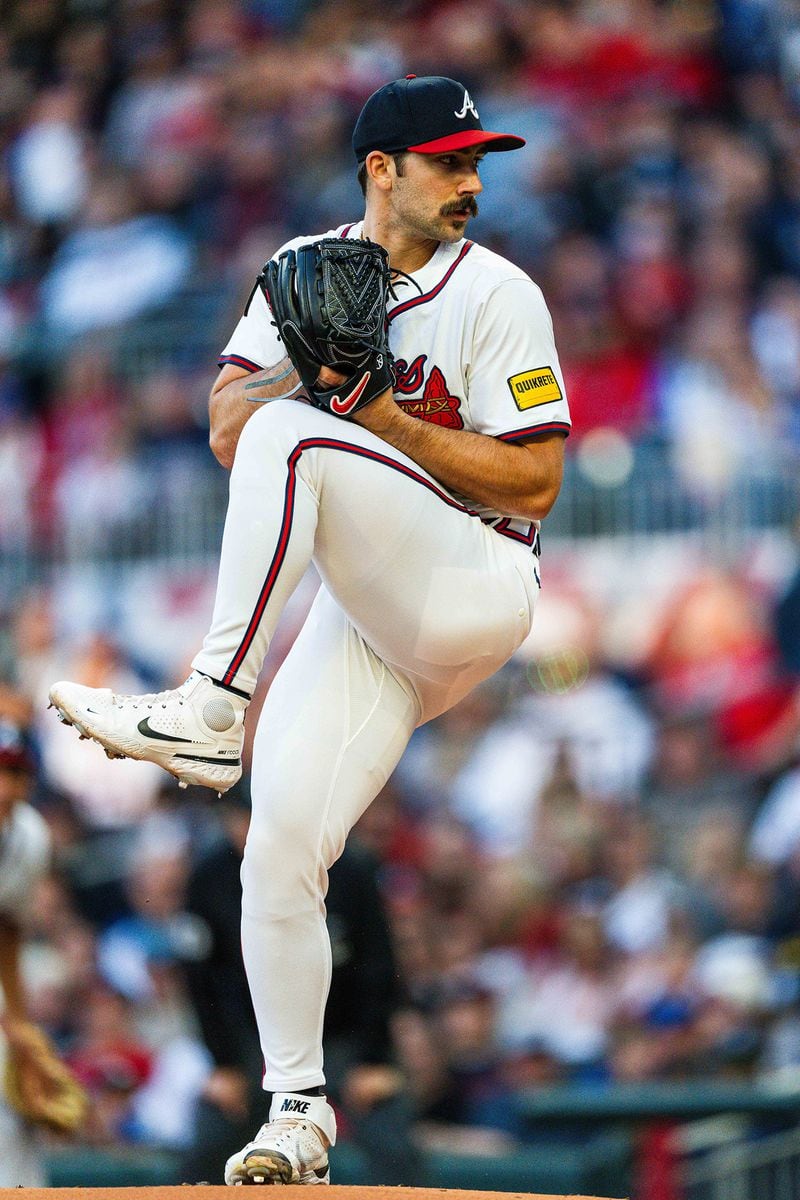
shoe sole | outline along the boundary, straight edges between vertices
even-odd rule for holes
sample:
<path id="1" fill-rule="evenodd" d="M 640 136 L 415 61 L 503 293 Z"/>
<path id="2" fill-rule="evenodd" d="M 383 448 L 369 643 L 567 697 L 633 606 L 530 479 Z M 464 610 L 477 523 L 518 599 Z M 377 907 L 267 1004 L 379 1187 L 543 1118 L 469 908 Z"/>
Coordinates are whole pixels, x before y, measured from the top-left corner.
<path id="1" fill-rule="evenodd" d="M 329 1185 L 330 1180 L 329 1170 L 326 1166 L 322 1177 L 315 1171 L 309 1171 L 293 1181 L 294 1172 L 290 1161 L 283 1155 L 276 1151 L 265 1151 L 261 1153 L 251 1153 L 236 1171 L 238 1177 L 231 1180 L 233 1186 L 251 1185 L 272 1186 L 287 1185 L 293 1183 L 301 1185 Z"/>
<path id="2" fill-rule="evenodd" d="M 207 763 L 191 765 L 176 761 L 177 755 L 165 753 L 161 754 L 154 750 L 142 747 L 140 743 L 125 739 L 112 740 L 95 729 L 84 720 L 79 720 L 51 690 L 49 707 L 54 707 L 61 722 L 76 729 L 81 739 L 92 739 L 102 747 L 109 758 L 129 758 L 141 761 L 151 761 L 174 776 L 178 781 L 180 787 L 187 788 L 190 784 L 207 787 L 217 791 L 220 795 L 230 789 L 241 777 L 241 767 Z"/>

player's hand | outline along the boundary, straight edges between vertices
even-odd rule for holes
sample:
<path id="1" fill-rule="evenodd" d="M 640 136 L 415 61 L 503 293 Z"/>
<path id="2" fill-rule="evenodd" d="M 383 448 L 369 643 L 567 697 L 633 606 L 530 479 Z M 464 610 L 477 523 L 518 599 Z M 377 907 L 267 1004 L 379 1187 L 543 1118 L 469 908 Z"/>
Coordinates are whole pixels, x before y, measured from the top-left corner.
<path id="1" fill-rule="evenodd" d="M 402 416 L 402 412 L 394 401 L 392 390 L 388 387 L 384 392 L 350 415 L 349 419 L 379 435 L 389 429 L 399 415 Z M 319 383 L 325 387 L 332 387 L 345 381 L 346 377 L 330 368 L 321 366 L 319 376 Z"/>
<path id="2" fill-rule="evenodd" d="M 325 388 L 333 387 L 346 381 L 347 376 L 340 373 L 327 366 L 321 366 L 319 372 L 317 382 Z"/>
<path id="3" fill-rule="evenodd" d="M 365 406 L 352 415 L 350 419 L 355 423 L 388 440 L 387 436 L 392 428 L 400 422 L 408 420 L 407 416 L 396 403 L 391 389 L 387 389 Z"/>

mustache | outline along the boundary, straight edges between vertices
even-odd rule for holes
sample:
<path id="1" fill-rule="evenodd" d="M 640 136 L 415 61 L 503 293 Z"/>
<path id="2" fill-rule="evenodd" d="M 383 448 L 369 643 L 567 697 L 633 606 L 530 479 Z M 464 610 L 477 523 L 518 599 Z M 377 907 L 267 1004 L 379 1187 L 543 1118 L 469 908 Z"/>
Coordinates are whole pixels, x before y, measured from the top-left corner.
<path id="1" fill-rule="evenodd" d="M 451 215 L 467 213 L 474 218 L 478 215 L 478 203 L 472 195 L 459 200 L 450 202 L 441 207 L 440 214 L 443 218 Z"/>

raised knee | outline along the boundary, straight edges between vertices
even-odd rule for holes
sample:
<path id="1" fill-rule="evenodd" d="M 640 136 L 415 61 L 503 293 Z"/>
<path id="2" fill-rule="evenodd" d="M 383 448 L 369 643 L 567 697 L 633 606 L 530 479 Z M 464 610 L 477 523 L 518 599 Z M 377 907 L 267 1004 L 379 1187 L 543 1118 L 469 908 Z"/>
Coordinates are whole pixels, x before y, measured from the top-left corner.
<path id="1" fill-rule="evenodd" d="M 271 437 L 280 436 L 296 441 L 319 432 L 322 426 L 326 431 L 331 422 L 336 422 L 336 418 L 309 404 L 294 399 L 287 399 L 264 403 L 247 423 L 245 429 L 252 427 L 258 432 L 268 430 Z"/>
<path id="2" fill-rule="evenodd" d="M 247 478 L 251 476 L 262 479 L 266 463 L 272 462 L 283 470 L 295 450 L 299 449 L 304 439 L 331 435 L 331 423 L 338 424 L 335 418 L 309 405 L 290 400 L 267 402 L 253 414 L 241 431 L 233 466 L 233 478 Z"/>

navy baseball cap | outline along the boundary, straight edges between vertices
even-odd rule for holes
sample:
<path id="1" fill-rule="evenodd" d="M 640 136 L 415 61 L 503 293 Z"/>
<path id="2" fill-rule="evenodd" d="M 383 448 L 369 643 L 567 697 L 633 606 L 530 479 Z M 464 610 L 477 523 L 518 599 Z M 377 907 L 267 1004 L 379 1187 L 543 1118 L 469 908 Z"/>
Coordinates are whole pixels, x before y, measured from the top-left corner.
<path id="1" fill-rule="evenodd" d="M 515 135 L 484 130 L 476 107 L 464 85 L 448 77 L 410 75 L 385 85 L 368 98 L 355 125 L 352 142 L 356 160 L 361 163 L 371 151 L 378 150 L 390 153 L 408 150 L 418 153 L 431 154 L 463 149 L 480 144 L 488 151 L 508 151 L 521 148 L 526 140 Z"/>

